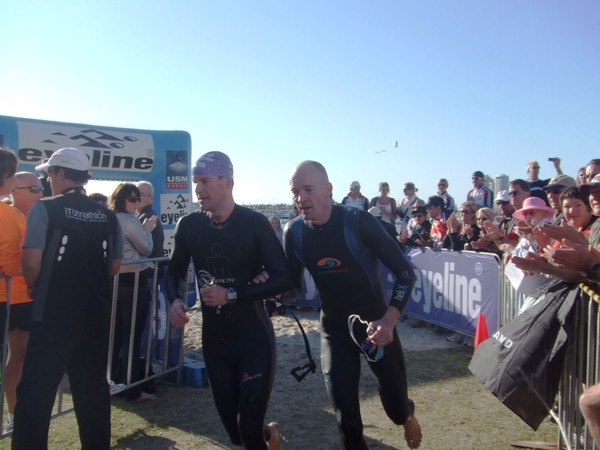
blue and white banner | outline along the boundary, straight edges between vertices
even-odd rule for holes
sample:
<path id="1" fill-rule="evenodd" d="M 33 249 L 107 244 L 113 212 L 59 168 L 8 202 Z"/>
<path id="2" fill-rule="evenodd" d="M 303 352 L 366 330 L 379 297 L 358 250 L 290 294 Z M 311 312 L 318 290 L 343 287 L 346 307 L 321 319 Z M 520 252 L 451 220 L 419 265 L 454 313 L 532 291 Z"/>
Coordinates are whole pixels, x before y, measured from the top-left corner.
<path id="1" fill-rule="evenodd" d="M 12 149 L 17 155 L 19 163 L 18 170 L 34 172 L 36 166 L 48 159 L 54 151 L 64 147 L 76 147 L 89 157 L 93 179 L 136 182 L 142 180 L 151 182 L 154 188 L 155 208 L 165 231 L 165 256 L 169 255 L 172 248 L 174 230 L 177 219 L 191 212 L 192 198 L 190 174 L 191 170 L 191 139 L 189 133 L 182 131 L 158 131 L 131 129 L 47 121 L 4 116 L 0 116 L 0 145 Z"/>
<path id="2" fill-rule="evenodd" d="M 501 270 L 498 259 L 495 255 L 488 253 L 437 251 L 429 249 L 412 249 L 407 252 L 407 256 L 415 268 L 416 282 L 411 298 L 404 312 L 432 323 L 470 335 L 474 335 L 479 315 L 484 314 L 490 335 L 499 328 L 500 285 Z M 383 268 L 387 289 L 390 277 L 384 273 L 388 269 Z"/>

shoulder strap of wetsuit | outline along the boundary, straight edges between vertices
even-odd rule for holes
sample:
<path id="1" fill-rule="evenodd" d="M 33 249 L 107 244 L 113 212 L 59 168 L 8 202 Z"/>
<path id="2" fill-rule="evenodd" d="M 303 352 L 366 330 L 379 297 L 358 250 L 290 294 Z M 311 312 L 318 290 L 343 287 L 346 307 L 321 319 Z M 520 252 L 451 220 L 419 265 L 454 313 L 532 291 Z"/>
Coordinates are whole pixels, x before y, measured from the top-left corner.
<path id="1" fill-rule="evenodd" d="M 290 227 L 290 229 L 295 252 L 297 257 L 303 265 L 304 263 L 303 252 L 303 248 L 302 244 L 303 240 L 303 223 L 301 219 L 293 220 Z"/>
<path id="2" fill-rule="evenodd" d="M 345 207 L 343 210 L 343 226 L 344 238 L 348 249 L 357 262 L 361 265 L 365 274 L 372 274 L 371 264 L 358 237 L 358 208 Z M 374 289 L 375 281 L 371 276 L 367 276 L 371 285 L 371 289 Z"/>

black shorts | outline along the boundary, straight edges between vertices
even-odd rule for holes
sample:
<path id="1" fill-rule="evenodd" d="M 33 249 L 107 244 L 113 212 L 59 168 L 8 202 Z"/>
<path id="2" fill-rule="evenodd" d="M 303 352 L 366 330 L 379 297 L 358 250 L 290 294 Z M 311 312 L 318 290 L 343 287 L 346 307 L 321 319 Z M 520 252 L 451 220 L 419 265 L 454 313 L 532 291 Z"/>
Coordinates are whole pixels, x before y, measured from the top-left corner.
<path id="1" fill-rule="evenodd" d="M 10 321 L 8 329 L 10 332 L 14 329 L 19 329 L 25 331 L 30 331 L 32 322 L 32 318 L 33 302 L 27 302 L 25 303 L 19 303 L 10 305 Z M 0 330 L 2 330 L 2 337 L 6 321 L 6 303 L 0 303 Z"/>

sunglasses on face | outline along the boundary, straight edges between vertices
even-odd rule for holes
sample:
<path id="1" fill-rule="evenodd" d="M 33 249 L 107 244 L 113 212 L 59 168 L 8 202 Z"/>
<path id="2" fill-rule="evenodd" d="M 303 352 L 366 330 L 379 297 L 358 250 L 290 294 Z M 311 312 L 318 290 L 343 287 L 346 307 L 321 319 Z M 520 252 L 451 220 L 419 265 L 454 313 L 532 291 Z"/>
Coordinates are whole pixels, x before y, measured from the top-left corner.
<path id="1" fill-rule="evenodd" d="M 506 205 L 510 203 L 507 201 L 499 201 L 495 203 L 498 205 Z"/>
<path id="2" fill-rule="evenodd" d="M 14 189 L 27 189 L 32 193 L 39 193 L 43 191 L 43 187 L 41 186 L 34 185 L 32 186 L 18 187 Z"/>
<path id="3" fill-rule="evenodd" d="M 550 194 L 556 195 L 560 195 L 562 192 L 562 190 L 558 189 L 552 189 L 550 190 L 546 190 L 547 195 Z"/>
<path id="4" fill-rule="evenodd" d="M 127 201 L 131 203 L 139 203 L 140 201 L 140 197 L 134 196 L 129 196 L 131 197 L 127 197 L 126 200 Z"/>
<path id="5" fill-rule="evenodd" d="M 460 214 L 467 214 L 467 215 L 472 213 L 471 211 L 467 210 L 462 210 L 461 209 Z"/>

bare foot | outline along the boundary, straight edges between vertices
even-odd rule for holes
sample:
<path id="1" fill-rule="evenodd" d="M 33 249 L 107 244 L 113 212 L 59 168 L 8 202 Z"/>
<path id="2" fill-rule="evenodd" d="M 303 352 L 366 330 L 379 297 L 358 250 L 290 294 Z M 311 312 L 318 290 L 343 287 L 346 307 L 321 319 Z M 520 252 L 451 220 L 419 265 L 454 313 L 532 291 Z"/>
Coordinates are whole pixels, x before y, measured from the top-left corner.
<path id="1" fill-rule="evenodd" d="M 418 448 L 420 445 L 422 437 L 421 429 L 420 425 L 415 416 L 411 416 L 405 424 L 403 425 L 404 429 L 404 436 L 406 441 L 409 448 L 414 449 Z"/>
<path id="2" fill-rule="evenodd" d="M 280 450 L 280 425 L 276 422 L 270 422 L 266 425 L 269 427 L 271 436 L 267 443 L 268 450 Z"/>

